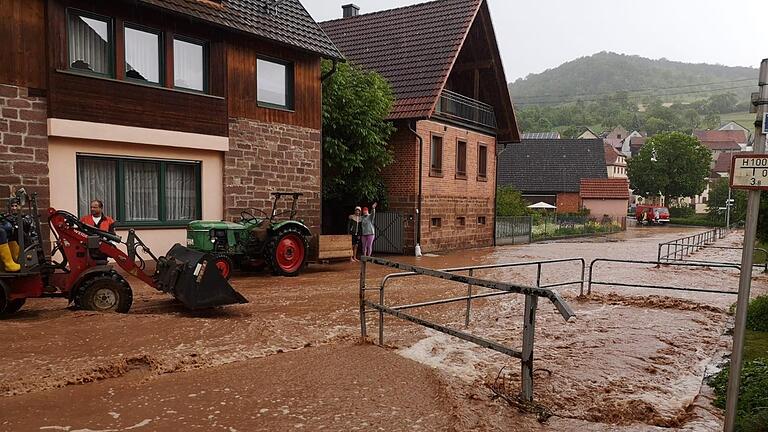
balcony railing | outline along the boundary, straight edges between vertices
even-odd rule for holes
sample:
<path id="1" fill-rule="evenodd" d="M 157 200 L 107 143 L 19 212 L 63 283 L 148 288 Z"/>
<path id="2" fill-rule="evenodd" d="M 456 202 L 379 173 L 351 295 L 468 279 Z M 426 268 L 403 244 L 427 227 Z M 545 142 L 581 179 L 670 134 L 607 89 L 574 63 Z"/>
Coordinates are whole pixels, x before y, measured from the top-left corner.
<path id="1" fill-rule="evenodd" d="M 466 123 L 479 126 L 490 129 L 497 129 L 497 124 L 493 106 L 448 90 L 444 90 L 441 95 L 437 107 L 436 112 L 443 116 Z"/>

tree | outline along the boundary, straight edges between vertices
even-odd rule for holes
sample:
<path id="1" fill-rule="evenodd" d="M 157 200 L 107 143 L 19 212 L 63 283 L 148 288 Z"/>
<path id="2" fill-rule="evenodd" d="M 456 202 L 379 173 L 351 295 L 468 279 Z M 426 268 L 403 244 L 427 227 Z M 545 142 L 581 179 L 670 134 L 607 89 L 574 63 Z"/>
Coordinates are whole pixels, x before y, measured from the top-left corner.
<path id="1" fill-rule="evenodd" d="M 342 205 L 385 199 L 386 193 L 385 186 L 381 178 L 381 170 L 392 162 L 394 156 L 388 146 L 388 140 L 396 129 L 386 119 L 393 104 L 393 94 L 387 81 L 377 73 L 362 71 L 346 63 L 337 65 L 337 71 L 323 83 L 323 160 L 324 164 L 323 179 L 323 200 Z M 330 62 L 324 61 L 322 68 L 324 74 L 332 68 Z"/>
<path id="2" fill-rule="evenodd" d="M 506 216 L 525 216 L 531 213 L 530 209 L 527 208 L 528 204 L 523 198 L 521 193 L 512 186 L 504 186 L 497 189 L 497 204 L 496 212 L 497 216 L 505 217 Z"/>
<path id="3" fill-rule="evenodd" d="M 728 198 L 729 180 L 726 178 L 721 178 L 711 182 L 710 189 L 708 196 L 708 213 L 712 221 L 725 221 L 725 211 L 718 208 L 722 207 L 726 207 L 726 202 Z M 731 216 L 730 220 L 735 223 L 736 222 L 745 220 L 747 203 L 747 195 L 744 190 L 731 190 L 731 198 L 734 199 L 734 204 L 731 208 Z"/>
<path id="4" fill-rule="evenodd" d="M 711 152 L 699 142 L 697 138 L 678 132 L 657 134 L 649 139 L 636 157 L 629 160 L 627 173 L 632 187 L 637 195 L 648 196 L 664 195 L 668 200 L 698 195 L 705 189 L 711 160 Z"/>

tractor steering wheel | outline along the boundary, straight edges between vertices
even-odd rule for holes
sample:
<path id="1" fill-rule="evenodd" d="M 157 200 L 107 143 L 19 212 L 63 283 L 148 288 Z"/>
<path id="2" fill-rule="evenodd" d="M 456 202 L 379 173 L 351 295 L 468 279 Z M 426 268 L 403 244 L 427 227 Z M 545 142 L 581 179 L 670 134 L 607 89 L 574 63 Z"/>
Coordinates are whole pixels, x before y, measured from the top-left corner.
<path id="1" fill-rule="evenodd" d="M 240 215 L 241 217 L 241 222 L 249 222 L 257 220 L 257 219 L 253 214 L 248 211 L 242 211 Z M 254 210 L 263 214 L 265 218 L 269 218 L 268 217 L 267 213 L 261 210 L 257 209 Z"/>

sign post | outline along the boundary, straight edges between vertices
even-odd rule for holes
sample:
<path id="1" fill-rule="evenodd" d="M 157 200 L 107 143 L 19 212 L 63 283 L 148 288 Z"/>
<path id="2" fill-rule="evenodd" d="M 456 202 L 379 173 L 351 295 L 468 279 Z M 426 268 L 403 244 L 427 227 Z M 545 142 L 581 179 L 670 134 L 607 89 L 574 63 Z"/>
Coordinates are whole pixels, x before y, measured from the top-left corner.
<path id="1" fill-rule="evenodd" d="M 768 116 L 768 59 L 762 59 L 759 77 L 760 92 L 757 102 L 757 114 L 754 149 L 756 153 L 743 156 L 735 155 L 731 166 L 731 188 L 749 190 L 739 286 L 729 379 L 727 393 L 726 412 L 724 432 L 734 432 L 735 428 L 743 355 L 744 339 L 746 327 L 747 309 L 749 303 L 756 232 L 761 190 L 768 190 L 768 154 L 762 154 L 765 150 L 766 120 Z"/>

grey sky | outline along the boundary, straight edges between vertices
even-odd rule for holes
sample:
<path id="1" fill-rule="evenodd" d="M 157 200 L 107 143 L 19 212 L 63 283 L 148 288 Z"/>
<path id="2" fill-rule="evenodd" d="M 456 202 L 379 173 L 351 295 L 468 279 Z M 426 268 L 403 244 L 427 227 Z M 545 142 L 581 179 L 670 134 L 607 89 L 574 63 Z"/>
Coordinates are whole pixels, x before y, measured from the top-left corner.
<path id="1" fill-rule="evenodd" d="M 570 60 L 602 51 L 612 51 L 657 59 L 664 57 L 670 60 L 689 62 L 758 67 L 761 59 L 768 57 L 768 2 L 764 0 L 489 0 L 494 25 L 508 81 L 513 81 L 530 73 L 538 73 Z M 341 17 L 341 6 L 351 0 L 302 0 L 303 4 L 318 22 Z M 424 0 L 352 0 L 365 13 L 419 3 Z M 759 22 L 764 30 L 759 32 Z"/>

